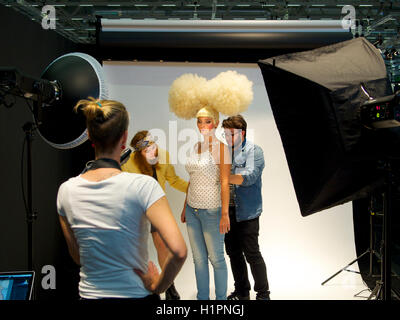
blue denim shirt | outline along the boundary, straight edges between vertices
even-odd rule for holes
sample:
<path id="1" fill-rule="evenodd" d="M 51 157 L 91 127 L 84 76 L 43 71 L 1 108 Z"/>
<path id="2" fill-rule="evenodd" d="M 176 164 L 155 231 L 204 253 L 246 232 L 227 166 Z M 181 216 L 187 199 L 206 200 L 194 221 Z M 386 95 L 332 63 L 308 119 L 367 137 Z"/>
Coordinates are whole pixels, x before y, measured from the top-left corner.
<path id="1" fill-rule="evenodd" d="M 249 141 L 245 140 L 242 145 L 242 149 L 234 152 L 234 155 L 232 163 L 232 174 L 239 174 L 243 176 L 243 181 L 241 185 L 234 185 L 235 195 L 236 221 L 243 221 L 256 218 L 261 215 L 262 209 L 262 193 L 261 195 L 262 183 L 261 176 L 265 165 L 264 160 L 263 150 L 258 146 Z"/>

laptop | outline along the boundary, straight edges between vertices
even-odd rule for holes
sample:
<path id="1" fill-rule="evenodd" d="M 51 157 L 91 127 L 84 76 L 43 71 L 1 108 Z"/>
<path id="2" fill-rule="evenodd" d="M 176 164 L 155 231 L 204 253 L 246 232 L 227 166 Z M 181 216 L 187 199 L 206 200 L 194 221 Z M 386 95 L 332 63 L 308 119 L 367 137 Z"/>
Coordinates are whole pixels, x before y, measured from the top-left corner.
<path id="1" fill-rule="evenodd" d="M 19 271 L 17 272 L 0 272 L 0 300 L 31 300 L 32 296 L 33 287 L 34 279 L 35 274 L 34 271 Z"/>

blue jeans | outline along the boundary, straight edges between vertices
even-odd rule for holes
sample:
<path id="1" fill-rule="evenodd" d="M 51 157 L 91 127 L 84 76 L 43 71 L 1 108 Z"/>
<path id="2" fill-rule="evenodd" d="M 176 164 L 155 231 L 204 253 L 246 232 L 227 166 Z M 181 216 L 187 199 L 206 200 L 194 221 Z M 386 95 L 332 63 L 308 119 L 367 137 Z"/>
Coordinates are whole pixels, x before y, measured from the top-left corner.
<path id="1" fill-rule="evenodd" d="M 214 270 L 215 294 L 217 300 L 226 300 L 227 294 L 227 267 L 224 255 L 224 234 L 220 234 L 219 229 L 221 214 L 221 208 L 209 209 L 196 209 L 186 205 L 186 221 L 189 239 L 192 251 L 195 268 L 196 281 L 198 290 L 197 297 L 198 300 L 209 300 L 209 269 L 208 258 L 210 261 Z"/>

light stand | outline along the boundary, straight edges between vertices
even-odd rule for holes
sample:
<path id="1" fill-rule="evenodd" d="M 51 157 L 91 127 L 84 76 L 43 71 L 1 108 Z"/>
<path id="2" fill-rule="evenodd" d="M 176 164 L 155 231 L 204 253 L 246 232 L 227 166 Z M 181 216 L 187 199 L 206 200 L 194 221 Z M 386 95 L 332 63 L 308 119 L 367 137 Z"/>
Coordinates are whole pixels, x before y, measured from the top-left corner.
<path id="1" fill-rule="evenodd" d="M 381 256 L 380 263 L 381 267 L 380 268 L 381 272 L 380 275 L 380 279 L 376 281 L 376 284 L 369 297 L 368 296 L 368 300 L 371 300 L 375 295 L 376 299 L 382 299 L 382 295 L 383 291 L 382 292 L 383 282 L 383 277 L 384 263 L 383 259 L 384 251 L 384 236 L 382 233 L 382 239 L 380 243 L 380 258 Z M 385 202 L 385 195 L 383 195 Z"/>
<path id="2" fill-rule="evenodd" d="M 381 275 L 380 280 L 376 280 L 376 285 L 368 299 L 369 301 L 374 296 L 376 296 L 376 299 L 383 300 L 391 300 L 391 278 L 392 274 L 391 269 L 391 224 L 392 202 L 392 194 L 393 176 L 391 163 L 388 159 L 384 165 L 384 167 L 386 178 L 386 190 L 383 196 L 383 210 L 384 214 L 383 217 L 382 240 L 380 249 L 381 253 Z"/>
<path id="3" fill-rule="evenodd" d="M 391 298 L 391 241 L 391 224 L 392 202 L 393 172 L 392 171 L 391 163 L 388 159 L 383 166 L 383 170 L 385 170 L 386 184 L 386 188 L 383 194 L 383 215 L 382 236 L 382 240 L 380 246 L 380 252 L 381 270 L 380 279 L 376 281 L 376 285 L 368 298 L 370 301 L 374 296 L 379 300 L 390 300 Z M 373 248 L 373 234 L 372 213 L 371 211 L 370 222 L 370 245 L 368 249 L 354 260 L 323 282 L 322 281 L 321 285 L 325 284 L 343 271 L 353 272 L 360 274 L 360 272 L 346 269 L 359 260 L 364 256 L 369 253 L 370 257 L 369 275 L 372 276 L 372 261 L 373 255 L 377 253 Z"/>
<path id="4" fill-rule="evenodd" d="M 27 205 L 26 210 L 27 232 L 27 243 L 28 253 L 27 257 L 28 265 L 28 270 L 33 270 L 33 223 L 37 217 L 37 212 L 33 208 L 33 200 L 32 184 L 33 186 L 32 177 L 32 143 L 34 136 L 34 132 L 36 128 L 35 124 L 31 122 L 26 122 L 23 127 L 22 127 L 25 133 L 25 137 L 27 144 L 27 159 L 26 163 L 27 173 Z"/>
<path id="5" fill-rule="evenodd" d="M 25 133 L 25 140 L 27 144 L 27 155 L 26 159 L 27 177 L 27 204 L 25 201 L 26 211 L 27 235 L 27 259 L 28 269 L 26 269 L 30 271 L 34 270 L 33 255 L 33 237 L 34 231 L 33 224 L 37 217 L 37 211 L 33 209 L 33 192 L 32 188 L 33 184 L 32 173 L 32 142 L 34 138 L 36 127 L 35 123 L 30 122 L 26 122 L 22 128 Z M 33 287 L 31 299 L 35 301 L 35 287 Z"/>
<path id="6" fill-rule="evenodd" d="M 322 286 L 335 277 L 340 273 L 343 271 L 346 271 L 361 274 L 361 272 L 346 269 L 348 268 L 359 260 L 366 255 L 369 254 L 369 271 L 368 276 L 373 276 L 372 272 L 373 260 L 374 255 L 378 256 L 377 255 L 376 251 L 374 249 L 374 229 L 373 216 L 377 214 L 376 210 L 374 210 L 374 205 L 373 196 L 371 196 L 371 198 L 369 208 L 370 215 L 369 218 L 369 247 L 366 251 L 359 255 L 359 256 L 337 272 L 321 283 L 321 287 Z"/>
<path id="7" fill-rule="evenodd" d="M 32 77 L 19 72 L 15 67 L 0 66 L 0 104 L 10 109 L 16 102 L 15 96 L 34 102 L 33 108 L 28 104 L 30 110 L 33 114 L 34 122 L 26 122 L 22 128 L 25 134 L 21 167 L 21 177 L 24 173 L 24 165 L 26 165 L 26 186 L 23 182 L 22 193 L 26 212 L 27 234 L 27 264 L 29 272 L 34 269 L 34 222 L 37 218 L 37 213 L 33 208 L 32 143 L 36 133 L 47 143 L 51 146 L 58 149 L 72 149 L 84 143 L 87 139 L 86 123 L 83 114 L 72 111 L 78 100 L 93 97 L 101 100 L 108 99 L 108 91 L 102 67 L 96 59 L 84 53 L 75 52 L 66 54 L 56 59 L 47 66 L 40 78 Z M 27 151 L 26 164 L 23 162 L 25 149 Z M 36 295 L 32 290 L 32 300 Z M 25 187 L 27 191 L 27 197 L 25 200 Z"/>
<path id="8" fill-rule="evenodd" d="M 372 276 L 373 256 L 377 254 L 373 247 L 374 242 L 373 241 L 373 231 L 374 227 L 373 222 L 373 216 L 375 213 L 373 209 L 373 202 L 371 197 L 370 212 L 370 231 L 369 248 L 355 259 L 348 264 L 337 272 L 321 283 L 322 286 L 335 277 L 343 271 L 353 272 L 354 273 L 361 274 L 360 272 L 352 270 L 348 270 L 349 267 L 366 255 L 369 254 L 369 276 Z"/>

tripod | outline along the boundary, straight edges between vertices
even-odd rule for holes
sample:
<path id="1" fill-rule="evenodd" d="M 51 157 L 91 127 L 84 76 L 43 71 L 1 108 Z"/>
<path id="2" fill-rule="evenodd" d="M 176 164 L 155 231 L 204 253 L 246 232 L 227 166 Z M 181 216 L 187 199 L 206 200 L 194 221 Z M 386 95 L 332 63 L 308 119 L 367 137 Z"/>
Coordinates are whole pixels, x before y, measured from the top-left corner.
<path id="1" fill-rule="evenodd" d="M 393 180 L 392 165 L 390 160 L 382 161 L 382 165 L 381 169 L 383 169 L 385 174 L 385 190 L 383 193 L 383 209 L 382 238 L 380 249 L 380 254 L 379 258 L 381 263 L 381 268 L 380 279 L 376 281 L 376 285 L 368 298 L 370 301 L 374 296 L 380 300 L 390 300 L 392 296 L 391 278 L 392 274 L 391 267 L 391 223 L 393 188 Z M 361 273 L 351 270 L 347 270 L 347 268 L 369 253 L 370 255 L 370 264 L 369 275 L 372 276 L 372 261 L 373 255 L 377 255 L 376 251 L 373 248 L 373 226 L 372 219 L 373 207 L 371 204 L 370 209 L 371 214 L 370 219 L 370 246 L 367 250 L 346 266 L 320 284 L 323 285 L 329 281 L 341 272 L 346 271 L 357 273 Z"/>
<path id="2" fill-rule="evenodd" d="M 351 272 L 355 273 L 360 274 L 360 272 L 352 270 L 348 270 L 349 267 L 366 255 L 369 254 L 369 276 L 372 276 L 373 270 L 372 271 L 373 263 L 373 256 L 377 254 L 375 250 L 374 249 L 373 232 L 374 228 L 373 221 L 373 217 L 376 213 L 374 209 L 374 204 L 373 197 L 371 197 L 370 205 L 369 209 L 370 213 L 370 231 L 369 248 L 355 259 L 348 264 L 323 282 L 322 281 L 321 285 L 327 284 L 326 283 L 335 277 L 343 271 Z"/>
<path id="3" fill-rule="evenodd" d="M 377 299 L 384 300 L 391 300 L 392 294 L 392 286 L 391 288 L 392 281 L 391 277 L 392 277 L 391 263 L 392 259 L 391 252 L 391 217 L 392 211 L 393 189 L 393 180 L 392 165 L 389 159 L 383 164 L 383 169 L 385 170 L 386 186 L 386 190 L 383 196 L 383 218 L 382 239 L 380 251 L 381 251 L 381 274 L 380 279 L 376 281 L 376 285 L 368 299 L 369 301 L 374 295 Z"/>

